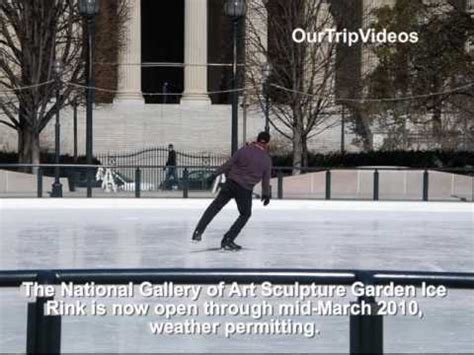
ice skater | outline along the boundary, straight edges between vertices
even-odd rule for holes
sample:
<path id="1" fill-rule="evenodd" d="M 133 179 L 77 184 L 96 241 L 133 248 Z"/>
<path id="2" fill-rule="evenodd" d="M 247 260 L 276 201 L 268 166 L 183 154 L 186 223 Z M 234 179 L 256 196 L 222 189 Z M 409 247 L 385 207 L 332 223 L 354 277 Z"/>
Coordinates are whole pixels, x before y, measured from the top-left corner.
<path id="1" fill-rule="evenodd" d="M 236 200 L 237 207 L 240 215 L 224 236 L 221 242 L 221 248 L 228 250 L 238 250 L 242 248 L 234 242 L 240 232 L 251 216 L 253 187 L 262 180 L 262 189 L 261 200 L 264 206 L 268 205 L 270 201 L 270 182 L 272 162 L 268 152 L 268 144 L 270 140 L 270 135 L 266 132 L 260 132 L 256 142 L 247 145 L 238 151 L 224 164 L 214 172 L 210 179 L 214 180 L 218 175 L 225 174 L 226 180 L 218 195 L 206 210 L 198 223 L 192 237 L 192 241 L 201 241 L 203 233 L 208 225 L 223 207 L 232 199 Z"/>

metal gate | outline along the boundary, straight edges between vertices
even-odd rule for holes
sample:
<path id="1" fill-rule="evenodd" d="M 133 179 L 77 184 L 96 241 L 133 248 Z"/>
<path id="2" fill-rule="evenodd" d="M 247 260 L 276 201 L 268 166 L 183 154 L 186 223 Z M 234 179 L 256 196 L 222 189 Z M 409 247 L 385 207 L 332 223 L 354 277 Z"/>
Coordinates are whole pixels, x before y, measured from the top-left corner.
<path id="1" fill-rule="evenodd" d="M 168 157 L 168 149 L 165 147 L 152 147 L 125 153 L 115 153 L 97 154 L 98 159 L 102 165 L 111 166 L 115 166 L 114 171 L 120 174 L 123 179 L 133 182 L 135 178 L 135 167 L 140 167 L 142 171 L 141 181 L 151 186 L 153 190 L 158 190 L 165 178 L 164 165 L 165 167 Z M 196 170 L 205 169 L 223 164 L 228 159 L 227 155 L 207 153 L 196 153 L 176 150 L 177 166 L 177 175 L 180 180 L 183 175 L 183 167 L 196 167 L 187 169 L 189 172 Z"/>

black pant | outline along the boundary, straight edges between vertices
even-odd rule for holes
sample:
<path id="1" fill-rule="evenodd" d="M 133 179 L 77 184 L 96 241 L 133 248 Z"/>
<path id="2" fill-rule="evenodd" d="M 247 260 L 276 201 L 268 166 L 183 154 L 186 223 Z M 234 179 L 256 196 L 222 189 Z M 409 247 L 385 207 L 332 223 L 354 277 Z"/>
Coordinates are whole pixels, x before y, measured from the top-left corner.
<path id="1" fill-rule="evenodd" d="M 205 211 L 196 228 L 197 231 L 203 232 L 211 221 L 218 213 L 232 198 L 235 199 L 240 215 L 228 231 L 224 236 L 225 241 L 234 241 L 251 216 L 252 204 L 252 191 L 242 187 L 232 180 L 227 180 L 218 195 Z"/>
<path id="2" fill-rule="evenodd" d="M 165 189 L 171 190 L 173 186 L 177 186 L 178 184 L 178 180 L 175 166 L 167 166 L 165 170 L 165 180 L 163 183 L 164 190 Z"/>

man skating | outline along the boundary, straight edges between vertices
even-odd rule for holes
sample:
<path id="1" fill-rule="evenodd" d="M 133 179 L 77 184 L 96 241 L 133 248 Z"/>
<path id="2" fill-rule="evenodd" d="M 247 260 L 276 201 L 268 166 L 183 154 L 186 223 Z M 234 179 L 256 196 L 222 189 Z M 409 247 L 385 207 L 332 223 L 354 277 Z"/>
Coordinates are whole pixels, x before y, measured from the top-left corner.
<path id="1" fill-rule="evenodd" d="M 261 198 L 264 206 L 268 205 L 270 199 L 270 195 L 271 159 L 268 153 L 268 144 L 270 140 L 270 135 L 266 132 L 261 132 L 258 136 L 257 141 L 247 145 L 234 154 L 231 159 L 215 171 L 212 177 L 213 179 L 222 174 L 226 175 L 226 181 L 218 195 L 205 211 L 198 224 L 192 236 L 192 241 L 201 241 L 202 235 L 208 225 L 218 213 L 231 199 L 235 199 L 240 215 L 225 235 L 221 243 L 221 248 L 228 250 L 238 250 L 242 248 L 234 242 L 234 241 L 251 216 L 252 204 L 252 196 L 253 188 L 258 182 L 262 181 L 262 194 Z"/>

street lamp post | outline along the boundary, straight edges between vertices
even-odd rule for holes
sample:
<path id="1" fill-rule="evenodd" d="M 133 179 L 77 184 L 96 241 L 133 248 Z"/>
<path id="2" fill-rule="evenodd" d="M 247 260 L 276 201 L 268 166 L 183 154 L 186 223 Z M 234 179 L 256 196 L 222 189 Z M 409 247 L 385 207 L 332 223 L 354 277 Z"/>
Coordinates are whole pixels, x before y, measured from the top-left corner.
<path id="1" fill-rule="evenodd" d="M 270 78 L 272 70 L 271 63 L 267 63 L 263 65 L 262 70 L 263 87 L 263 91 L 265 98 L 265 132 L 269 133 L 270 131 L 270 122 L 269 118 L 270 110 Z"/>
<path id="2" fill-rule="evenodd" d="M 74 164 L 77 164 L 78 160 L 78 153 L 77 134 L 77 109 L 78 105 L 76 99 L 77 98 L 75 98 L 72 103 L 73 109 L 73 148 L 74 160 Z"/>
<path id="3" fill-rule="evenodd" d="M 342 105 L 341 118 L 341 153 L 344 154 L 345 154 L 345 107 L 346 106 Z"/>
<path id="4" fill-rule="evenodd" d="M 237 91 L 238 87 L 238 67 L 237 62 L 238 58 L 237 45 L 238 24 L 240 19 L 245 15 L 247 8 L 245 0 L 226 0 L 224 9 L 225 15 L 231 18 L 233 26 L 233 59 L 232 94 L 232 112 L 231 135 L 231 151 L 232 155 L 237 151 L 238 147 L 238 99 L 239 95 Z"/>
<path id="5" fill-rule="evenodd" d="M 55 80 L 56 102 L 56 111 L 55 134 L 55 178 L 52 187 L 51 197 L 55 197 L 57 198 L 63 196 L 62 189 L 62 185 L 60 182 L 60 170 L 59 166 L 60 162 L 60 90 L 61 80 L 62 64 L 59 60 L 55 60 L 53 66 L 54 76 Z"/>
<path id="6" fill-rule="evenodd" d="M 95 29 L 94 23 L 95 17 L 99 12 L 99 0 L 79 0 L 78 4 L 80 14 L 87 20 L 87 41 L 86 76 L 86 156 L 88 165 L 92 165 L 93 147 L 93 102 L 94 98 L 93 96 L 94 92 L 92 87 L 93 79 L 93 68 Z M 87 169 L 87 197 L 92 197 L 92 173 L 91 169 Z"/>

